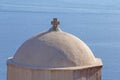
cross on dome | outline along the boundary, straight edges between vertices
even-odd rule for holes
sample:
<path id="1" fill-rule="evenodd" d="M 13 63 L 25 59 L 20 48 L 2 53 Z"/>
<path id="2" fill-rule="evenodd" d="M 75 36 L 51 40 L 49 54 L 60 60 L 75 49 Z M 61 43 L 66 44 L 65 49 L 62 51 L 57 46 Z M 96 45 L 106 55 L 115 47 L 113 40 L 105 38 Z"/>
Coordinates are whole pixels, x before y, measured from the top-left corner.
<path id="1" fill-rule="evenodd" d="M 53 30 L 57 31 L 58 29 L 58 25 L 61 23 L 56 19 L 58 18 L 53 18 L 53 21 L 51 21 L 51 25 L 53 26 Z"/>
<path id="2" fill-rule="evenodd" d="M 60 23 L 57 19 L 58 18 L 53 18 L 53 22 L 52 20 L 51 23 L 53 26 L 53 27 L 57 27 Z"/>

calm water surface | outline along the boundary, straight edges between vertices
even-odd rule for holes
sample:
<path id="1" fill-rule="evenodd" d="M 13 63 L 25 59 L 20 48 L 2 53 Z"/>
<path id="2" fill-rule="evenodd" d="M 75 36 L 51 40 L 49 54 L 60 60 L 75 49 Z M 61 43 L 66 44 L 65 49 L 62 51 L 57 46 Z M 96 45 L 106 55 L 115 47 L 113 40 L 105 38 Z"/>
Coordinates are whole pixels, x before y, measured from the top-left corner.
<path id="1" fill-rule="evenodd" d="M 100 57 L 103 61 L 104 66 L 102 72 L 102 79 L 105 80 L 119 80 L 120 78 L 119 74 L 120 74 L 120 49 L 120 14 L 116 14 L 92 13 L 62 13 L 42 12 L 36 12 L 38 13 L 30 12 L 0 12 L 0 80 L 6 80 L 6 62 L 7 58 L 15 54 L 16 51 L 21 44 L 27 39 L 33 35 L 40 32 L 48 30 L 51 27 L 50 22 L 51 21 L 53 17 L 58 17 L 61 23 L 60 28 L 64 31 L 68 32 L 75 35 L 84 41 L 91 49 L 96 57 Z"/>

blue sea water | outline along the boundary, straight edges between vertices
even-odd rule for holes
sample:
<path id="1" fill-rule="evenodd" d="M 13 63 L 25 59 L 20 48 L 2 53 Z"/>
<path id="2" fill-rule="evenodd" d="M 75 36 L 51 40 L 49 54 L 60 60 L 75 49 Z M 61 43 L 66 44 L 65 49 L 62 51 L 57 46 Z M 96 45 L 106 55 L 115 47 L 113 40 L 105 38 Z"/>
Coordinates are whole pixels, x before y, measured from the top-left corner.
<path id="1" fill-rule="evenodd" d="M 119 80 L 120 78 L 119 74 L 120 74 L 120 49 L 120 14 L 118 13 L 86 13 L 76 12 L 78 13 L 72 12 L 43 12 L 41 11 L 37 12 L 11 11 L 1 11 L 0 14 L 0 80 L 6 80 L 6 61 L 8 57 L 13 56 L 22 43 L 33 35 L 37 33 L 42 32 L 47 30 L 51 27 L 50 23 L 52 19 L 52 18 L 57 17 L 59 20 L 61 24 L 60 23 L 60 28 L 64 31 L 73 34 L 81 39 L 90 47 L 93 52 L 95 56 L 101 58 L 103 62 L 102 76 L 102 80 Z"/>

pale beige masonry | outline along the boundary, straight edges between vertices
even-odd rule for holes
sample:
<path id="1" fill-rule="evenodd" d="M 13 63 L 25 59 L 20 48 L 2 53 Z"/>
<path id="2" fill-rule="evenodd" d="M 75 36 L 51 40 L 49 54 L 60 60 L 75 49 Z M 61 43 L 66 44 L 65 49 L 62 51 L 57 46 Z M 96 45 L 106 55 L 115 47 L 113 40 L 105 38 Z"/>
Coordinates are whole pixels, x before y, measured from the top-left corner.
<path id="1" fill-rule="evenodd" d="M 80 69 L 59 69 L 57 70 L 58 69 L 53 70 L 55 69 L 50 70 L 48 69 L 46 70 L 42 69 L 44 70 L 40 69 L 31 69 L 22 67 L 16 66 L 12 64 L 8 64 L 7 80 L 101 80 L 101 68 L 102 68 L 101 66 L 97 67 L 93 67 Z"/>
<path id="2" fill-rule="evenodd" d="M 101 59 L 95 57 L 89 47 L 81 40 L 75 36 L 66 32 L 61 31 L 58 27 L 57 20 L 55 19 L 55 23 L 52 28 L 45 32 L 41 33 L 38 34 L 25 41 L 16 52 L 15 55 L 7 60 L 7 80 L 101 80 L 101 75 L 102 63 Z M 54 21 L 52 22 L 53 24 L 54 22 Z"/>

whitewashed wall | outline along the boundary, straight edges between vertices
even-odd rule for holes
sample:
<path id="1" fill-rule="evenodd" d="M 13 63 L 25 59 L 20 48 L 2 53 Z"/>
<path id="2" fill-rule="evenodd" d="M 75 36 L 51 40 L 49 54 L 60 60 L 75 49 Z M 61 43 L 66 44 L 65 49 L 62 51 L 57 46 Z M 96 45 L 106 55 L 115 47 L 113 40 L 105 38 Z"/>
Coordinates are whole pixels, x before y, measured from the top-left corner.
<path id="1" fill-rule="evenodd" d="M 87 68 L 88 69 L 78 70 L 80 69 L 76 70 L 45 70 L 33 69 L 29 69 L 17 66 L 10 64 L 8 64 L 7 67 L 7 80 L 101 80 L 101 67 Z"/>

